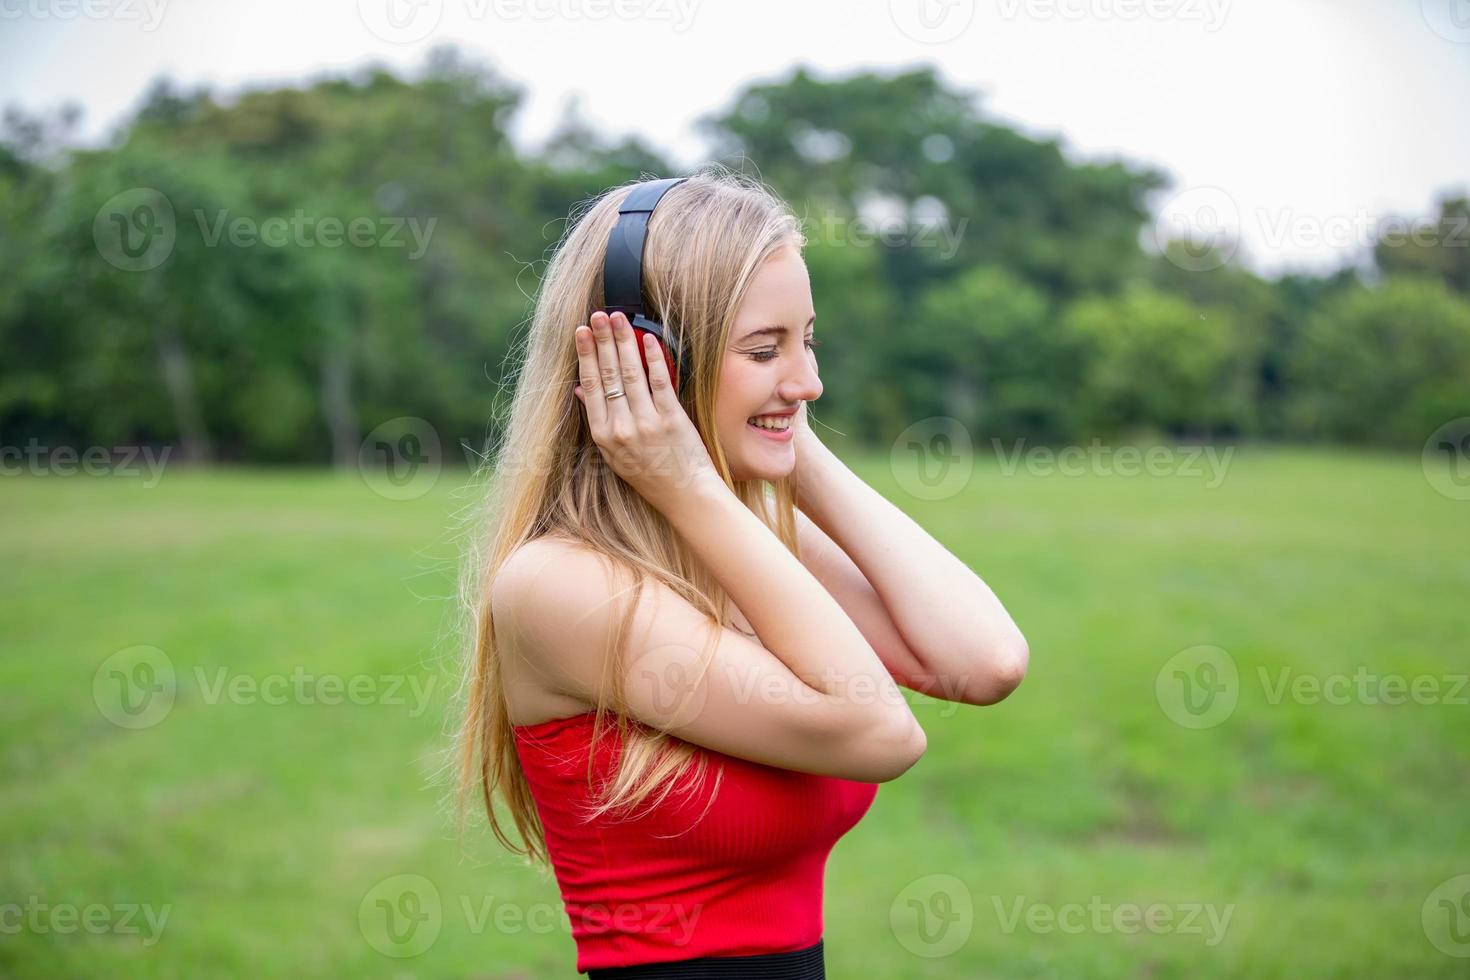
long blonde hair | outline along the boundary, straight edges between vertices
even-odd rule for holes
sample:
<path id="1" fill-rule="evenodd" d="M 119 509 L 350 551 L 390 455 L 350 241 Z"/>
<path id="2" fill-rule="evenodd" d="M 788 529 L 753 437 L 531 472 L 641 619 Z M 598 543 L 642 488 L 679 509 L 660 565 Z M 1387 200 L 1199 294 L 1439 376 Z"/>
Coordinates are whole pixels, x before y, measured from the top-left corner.
<path id="1" fill-rule="evenodd" d="M 624 696 L 625 648 L 633 611 L 646 579 L 657 579 L 702 611 L 718 626 L 724 623 L 730 598 L 663 517 L 603 462 L 571 386 L 579 375 L 573 330 L 603 306 L 604 251 L 621 202 L 638 181 L 610 189 L 574 212 L 541 284 L 501 445 L 487 459 L 485 501 L 461 587 L 468 639 L 459 748 L 458 809 L 462 821 L 467 794 L 478 787 L 496 839 L 512 851 L 549 865 L 543 830 L 515 749 L 490 598 L 497 571 L 520 544 L 549 533 L 570 536 L 602 557 L 620 586 L 621 614 L 605 655 L 602 685 L 595 704 L 593 747 L 613 714 L 623 747 L 619 763 L 600 794 L 593 816 L 636 806 L 658 791 L 651 805 L 663 800 L 694 758 L 697 780 L 705 777 L 706 759 L 693 745 L 657 729 L 629 723 Z M 689 385 L 677 393 L 725 483 L 797 555 L 794 494 L 788 478 L 774 482 L 733 479 L 716 431 L 715 404 L 724 352 L 737 310 L 761 264 L 782 247 L 806 245 L 799 222 L 787 205 L 756 179 L 712 163 L 665 193 L 649 223 L 644 258 L 644 292 L 650 318 L 662 320 L 692 360 Z M 501 796 L 525 846 L 509 841 L 496 814 L 496 798 Z M 594 751 L 588 758 L 588 782 L 592 783 Z"/>

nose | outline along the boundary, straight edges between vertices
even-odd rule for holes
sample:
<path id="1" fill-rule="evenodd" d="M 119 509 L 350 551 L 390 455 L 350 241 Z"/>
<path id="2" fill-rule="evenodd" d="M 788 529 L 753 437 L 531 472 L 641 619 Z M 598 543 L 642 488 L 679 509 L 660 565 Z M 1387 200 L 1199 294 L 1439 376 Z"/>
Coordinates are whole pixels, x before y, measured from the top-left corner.
<path id="1" fill-rule="evenodd" d="M 784 401 L 814 401 L 820 397 L 823 390 L 814 356 L 799 358 L 800 366 L 794 373 L 784 378 L 778 386 L 778 396 Z"/>

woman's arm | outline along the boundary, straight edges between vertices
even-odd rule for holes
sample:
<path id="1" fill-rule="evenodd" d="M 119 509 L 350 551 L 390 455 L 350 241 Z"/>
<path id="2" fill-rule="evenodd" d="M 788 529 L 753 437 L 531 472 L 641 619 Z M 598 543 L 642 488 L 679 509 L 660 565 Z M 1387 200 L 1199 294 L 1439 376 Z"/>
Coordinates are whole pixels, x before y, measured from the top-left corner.
<path id="1" fill-rule="evenodd" d="M 988 585 L 909 517 L 861 480 L 810 432 L 804 419 L 797 435 L 797 467 L 794 476 L 798 507 L 814 524 L 804 533 L 803 558 L 810 542 L 818 544 L 809 557 L 814 570 L 905 686 L 945 700 L 988 705 L 1004 698 L 1019 685 L 1028 667 L 1029 649 L 1023 635 Z"/>

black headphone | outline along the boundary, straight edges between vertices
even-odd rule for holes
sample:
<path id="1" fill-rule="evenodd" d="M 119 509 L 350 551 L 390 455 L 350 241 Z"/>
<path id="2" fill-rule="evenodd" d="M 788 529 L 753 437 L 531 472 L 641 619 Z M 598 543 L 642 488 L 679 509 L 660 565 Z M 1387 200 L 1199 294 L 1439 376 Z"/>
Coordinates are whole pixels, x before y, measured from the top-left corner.
<path id="1" fill-rule="evenodd" d="M 640 331 L 650 334 L 660 346 L 677 392 L 687 388 L 691 366 L 676 340 L 663 325 L 645 316 L 642 285 L 642 260 L 648 222 L 659 201 L 667 191 L 688 178 L 681 177 L 654 180 L 636 185 L 619 206 L 619 218 L 609 237 L 604 264 L 604 289 L 605 311 L 610 315 L 621 310 L 634 330 L 641 358 L 647 370 L 647 358 Z"/>

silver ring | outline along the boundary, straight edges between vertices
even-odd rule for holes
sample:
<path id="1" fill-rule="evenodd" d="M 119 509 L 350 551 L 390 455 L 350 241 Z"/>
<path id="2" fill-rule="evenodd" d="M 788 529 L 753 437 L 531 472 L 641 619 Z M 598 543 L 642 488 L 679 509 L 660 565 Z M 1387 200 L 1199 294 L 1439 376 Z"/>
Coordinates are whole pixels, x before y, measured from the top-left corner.
<path id="1" fill-rule="evenodd" d="M 605 395 L 605 400 L 610 401 L 616 398 L 625 396 L 625 392 L 622 390 L 618 390 L 618 391 L 611 393 Z"/>

